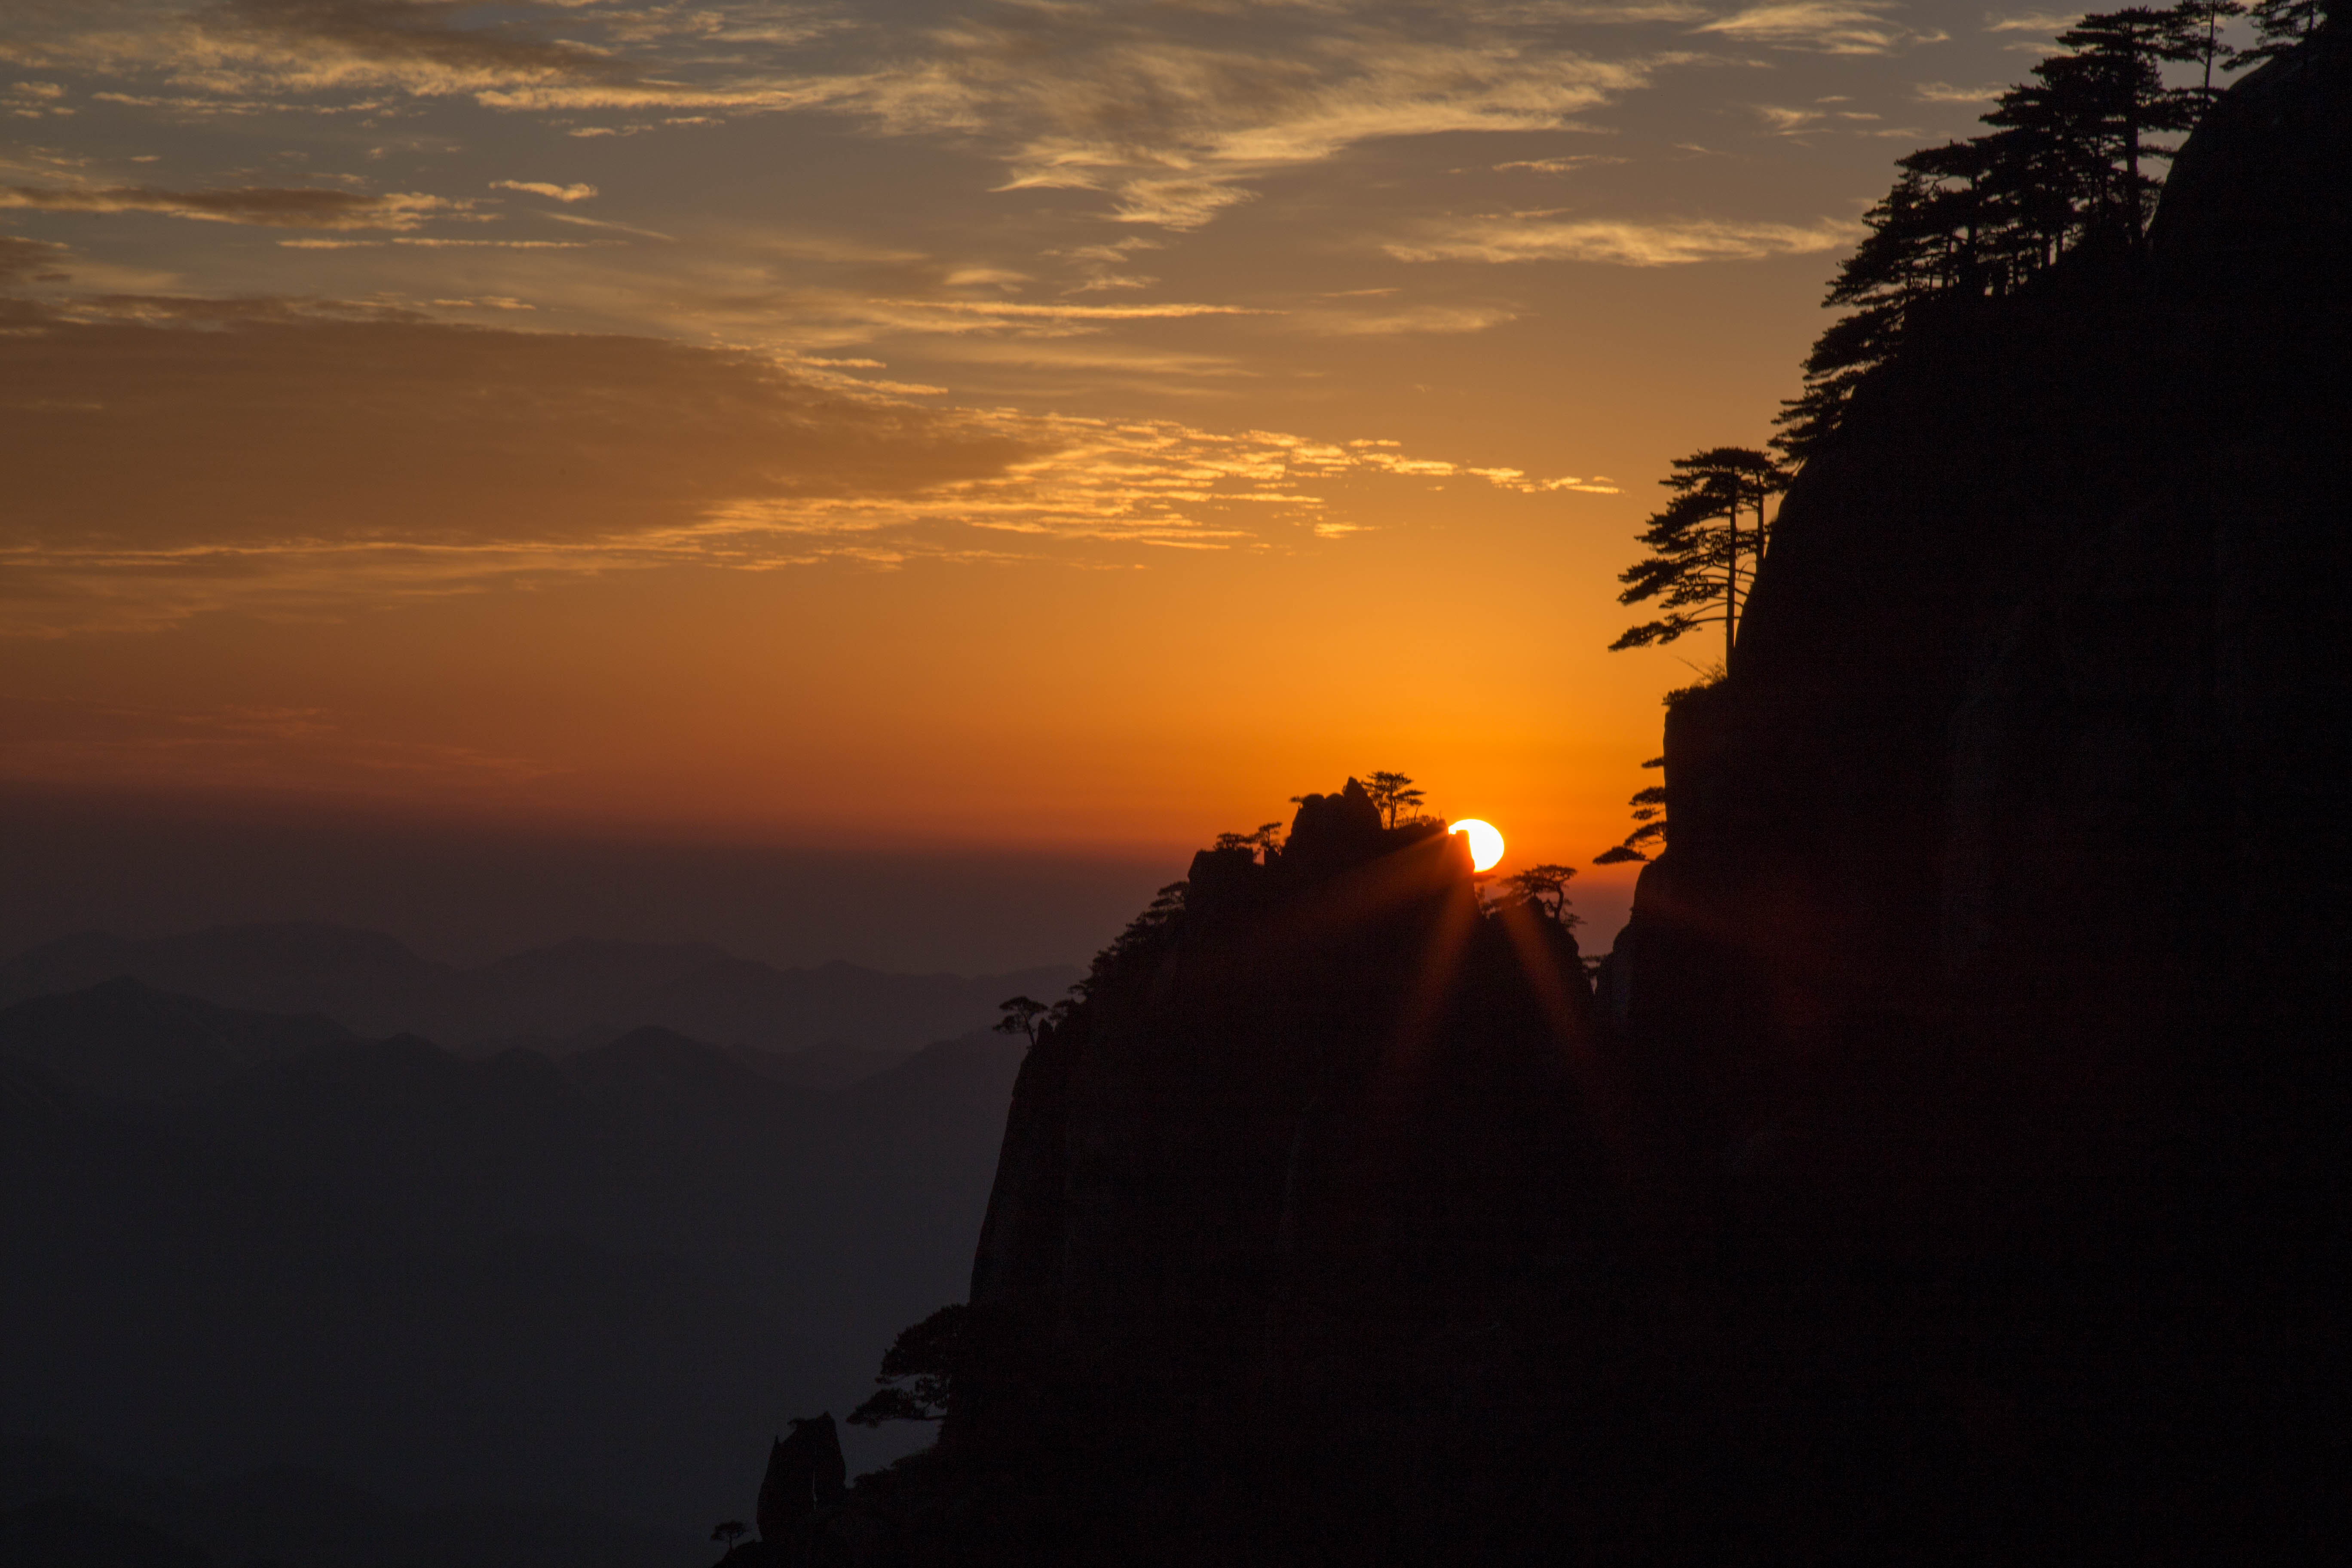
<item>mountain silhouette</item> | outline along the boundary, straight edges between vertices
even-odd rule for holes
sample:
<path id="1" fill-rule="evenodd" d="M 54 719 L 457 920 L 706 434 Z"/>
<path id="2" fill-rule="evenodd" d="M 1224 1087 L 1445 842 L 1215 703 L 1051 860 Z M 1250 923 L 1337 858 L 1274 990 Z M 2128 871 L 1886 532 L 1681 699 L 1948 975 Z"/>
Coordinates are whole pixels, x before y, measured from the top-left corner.
<path id="1" fill-rule="evenodd" d="M 557 1058 L 519 1048 L 469 1059 L 414 1035 L 366 1037 L 324 1020 L 230 1008 L 118 979 L 0 1011 L 0 1385 L 9 1391 L 0 1433 L 61 1442 L 116 1468 L 187 1476 L 259 1471 L 296 1460 L 403 1502 L 478 1497 L 583 1507 L 660 1527 L 725 1511 L 736 1448 L 795 1409 L 854 1403 L 895 1326 L 961 1288 L 1023 1042 L 989 1031 L 931 1044 L 856 1083 L 832 1090 L 781 1081 L 748 1064 L 753 1054 L 647 1026 Z M 216 1537 L 140 1516 L 217 1554 Z"/>
<path id="2" fill-rule="evenodd" d="M 383 933 L 288 921 L 137 940 L 90 932 L 45 943 L 0 964 L 0 1005 L 128 976 L 162 989 L 255 1012 L 322 1015 L 362 1035 L 415 1034 L 471 1053 L 518 1043 L 554 1055 L 606 1041 L 637 1026 L 656 1025 L 718 1044 L 787 1057 L 819 1049 L 826 1056 L 773 1071 L 827 1083 L 882 1065 L 929 1042 L 986 1026 L 1006 994 L 1057 993 L 1077 971 L 1053 965 L 993 975 L 893 974 L 841 963 L 790 971 L 732 956 L 718 946 L 573 940 L 465 970 L 425 959 Z M 877 1053 L 870 1059 L 842 1058 L 845 1050 Z"/>

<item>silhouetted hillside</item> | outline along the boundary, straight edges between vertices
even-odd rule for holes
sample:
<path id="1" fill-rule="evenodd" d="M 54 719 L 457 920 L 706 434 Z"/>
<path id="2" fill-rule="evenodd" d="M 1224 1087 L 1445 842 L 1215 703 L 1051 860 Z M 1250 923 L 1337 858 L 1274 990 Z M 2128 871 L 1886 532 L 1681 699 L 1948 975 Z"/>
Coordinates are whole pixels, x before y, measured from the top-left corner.
<path id="1" fill-rule="evenodd" d="M 0 1435 L 59 1440 L 122 1468 L 221 1476 L 299 1461 L 404 1501 L 480 1497 L 593 1508 L 666 1526 L 710 1521 L 734 1505 L 727 1479 L 786 1415 L 855 1402 L 892 1330 L 961 1288 L 1022 1042 L 992 1033 L 934 1044 L 846 1090 L 781 1083 L 745 1065 L 744 1054 L 650 1027 L 557 1060 L 521 1049 L 468 1061 L 413 1035 L 370 1040 L 325 1022 L 235 1010 L 119 980 L 0 1010 Z"/>
<path id="2" fill-rule="evenodd" d="M 791 972 L 737 958 L 712 945 L 572 941 L 464 970 L 425 960 L 388 936 L 327 925 L 286 923 L 227 928 L 140 941 L 91 932 L 41 945 L 0 965 L 0 1005 L 131 976 L 157 988 L 250 1011 L 322 1015 L 362 1035 L 415 1034 L 465 1050 L 519 1043 L 557 1056 L 646 1025 L 788 1058 L 816 1049 L 823 1058 L 760 1063 L 771 1075 L 824 1087 L 879 1068 L 926 1043 L 987 1026 L 1005 995 L 1057 994 L 1077 973 L 1056 965 L 983 976 L 891 974 L 842 963 Z"/>

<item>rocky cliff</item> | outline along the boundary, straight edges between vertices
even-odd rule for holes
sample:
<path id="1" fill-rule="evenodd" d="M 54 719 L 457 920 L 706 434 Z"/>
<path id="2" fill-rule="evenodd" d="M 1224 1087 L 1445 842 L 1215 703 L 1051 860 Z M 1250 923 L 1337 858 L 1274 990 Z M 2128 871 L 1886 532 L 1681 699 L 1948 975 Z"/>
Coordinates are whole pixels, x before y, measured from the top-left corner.
<path id="1" fill-rule="evenodd" d="M 2347 883 L 2352 883 L 2352 630 L 2337 603 L 2352 571 L 2352 507 L 2337 471 L 2352 445 L 2352 39 L 2339 23 L 2231 91 L 2183 150 L 2144 251 L 2079 255 L 2033 289 L 1929 333 L 1872 386 L 1788 496 L 1728 678 L 1670 710 L 1665 752 L 1672 848 L 1643 873 L 1633 920 L 1603 979 L 1603 1007 L 1669 1137 L 1655 1152 L 1673 1197 L 1718 1216 L 1713 1234 L 1830 1343 L 1906 1337 L 1905 1369 L 2000 1412 L 2039 1539 L 2135 1540 L 2155 1553 L 2210 1550 L 2238 1533 L 2317 1531 L 2329 1507 L 2301 1484 L 2343 1402 L 2336 1287 L 2345 1215 Z"/>

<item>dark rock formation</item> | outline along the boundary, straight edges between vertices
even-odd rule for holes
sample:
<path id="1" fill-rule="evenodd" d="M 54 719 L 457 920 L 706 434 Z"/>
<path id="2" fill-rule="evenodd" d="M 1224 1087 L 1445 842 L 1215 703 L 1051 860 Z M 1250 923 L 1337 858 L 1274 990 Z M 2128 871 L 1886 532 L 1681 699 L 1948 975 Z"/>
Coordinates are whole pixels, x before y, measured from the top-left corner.
<path id="1" fill-rule="evenodd" d="M 1598 1146 L 1575 1066 L 1584 1040 L 1586 997 L 1572 938 L 1555 924 L 1482 915 L 1461 842 L 1428 826 L 1388 830 L 1352 780 L 1341 795 L 1307 797 L 1286 850 L 1262 867 L 1244 849 L 1196 856 L 1181 919 L 1134 970 L 1096 985 L 1086 1008 L 1042 1039 L 1024 1067 L 974 1276 L 973 1307 L 1018 1329 L 1052 1383 L 1195 1396 L 1203 1387 L 1309 1368 L 1327 1341 L 1486 1326 L 1517 1292 L 1551 1289 L 1574 1258 Z"/>
<path id="2" fill-rule="evenodd" d="M 775 1438 L 757 1500 L 756 1525 L 762 1544 L 789 1546 L 800 1541 L 819 1510 L 840 1503 L 845 1492 L 845 1466 L 835 1421 L 828 1411 L 814 1418 L 793 1418 L 791 1436 Z"/>
<path id="3" fill-rule="evenodd" d="M 2021 292 L 1919 327 L 1790 492 L 1729 677 L 1670 710 L 1665 770 L 1672 832 L 1589 1007 L 1565 933 L 1479 913 L 1455 847 L 1430 831 L 1382 831 L 1356 790 L 1305 802 L 1285 853 L 1203 852 L 1181 902 L 1138 921 L 1024 1065 L 973 1281 L 974 1344 L 937 1451 L 854 1492 L 870 1562 L 2191 1561 L 2311 1555 L 2342 1541 L 2347 1078 L 2352 916 L 2352 622 L 2336 607 L 2351 581 L 2352 49 L 2335 26 L 2234 89 L 2184 153 L 2147 248 L 2084 249 Z"/>
<path id="4" fill-rule="evenodd" d="M 2352 574 L 2352 506 L 2337 470 L 2352 444 L 2352 48 L 2340 24 L 2237 88 L 2181 155 L 2146 255 L 2080 256 L 2035 289 L 1929 336 L 1873 387 L 1789 495 L 1729 679 L 1675 705 L 1665 739 L 1673 848 L 1648 869 L 1603 992 L 1661 1139 L 1649 1150 L 1656 1187 L 1740 1258 L 1753 1310 L 1785 1315 L 1825 1354 L 1900 1345 L 1895 1363 L 1848 1381 L 1870 1399 L 1912 1398 L 1971 1433 L 2000 1414 L 1970 1460 L 2004 1477 L 2027 1536 L 2197 1554 L 2244 1535 L 2310 1540 L 2324 1500 L 2294 1479 L 2318 1457 L 2316 1415 L 2344 1398 L 2329 1275 L 2342 1252 L 2352 822 L 2352 650 L 2337 600 Z"/>

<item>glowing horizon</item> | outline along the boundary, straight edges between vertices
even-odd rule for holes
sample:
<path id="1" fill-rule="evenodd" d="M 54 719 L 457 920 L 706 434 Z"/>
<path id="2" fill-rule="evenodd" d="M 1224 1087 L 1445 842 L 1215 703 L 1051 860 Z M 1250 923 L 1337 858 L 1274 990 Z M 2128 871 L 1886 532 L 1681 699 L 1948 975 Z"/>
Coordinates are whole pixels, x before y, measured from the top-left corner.
<path id="1" fill-rule="evenodd" d="M 1949 6 L 1892 15 L 1662 7 L 1029 5 L 919 0 L 888 17 L 728 0 L 678 13 L 588 0 L 474 7 L 96 0 L 0 16 L 0 95 L 16 139 L 0 157 L 0 447 L 15 502 L 0 526 L 0 784 L 225 798 L 649 838 L 1014 847 L 1152 858 L 1178 855 L 1379 762 L 1514 824 L 1515 853 L 1590 868 L 1580 895 L 1622 903 L 1635 868 L 1594 868 L 1658 743 L 1659 694 L 1691 679 L 1676 647 L 1612 655 L 1619 574 L 1669 458 L 1699 444 L 1761 443 L 1819 326 L 1821 291 L 1900 152 L 1967 131 L 2032 30 Z"/>

